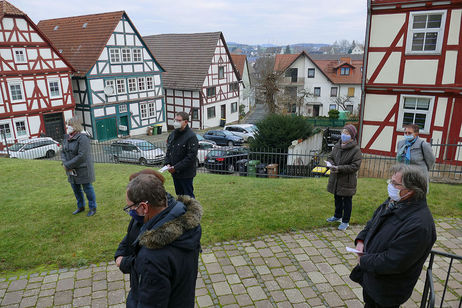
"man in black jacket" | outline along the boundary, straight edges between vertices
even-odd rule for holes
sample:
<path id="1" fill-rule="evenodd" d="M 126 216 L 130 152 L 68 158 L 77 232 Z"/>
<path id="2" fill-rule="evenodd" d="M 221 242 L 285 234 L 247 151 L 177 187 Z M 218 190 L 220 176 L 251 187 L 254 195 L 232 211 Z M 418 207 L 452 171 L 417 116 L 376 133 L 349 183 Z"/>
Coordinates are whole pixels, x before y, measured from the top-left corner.
<path id="1" fill-rule="evenodd" d="M 355 239 L 356 249 L 362 252 L 358 259 L 359 263 L 353 270 L 349 278 L 362 285 L 365 307 L 398 307 L 409 299 L 420 274 L 424 263 L 436 239 L 436 233 L 433 218 L 426 201 L 427 181 L 425 176 L 416 166 L 406 165 L 396 165 L 392 167 L 392 176 L 388 183 L 388 190 L 389 198 L 377 208 L 372 218 Z"/>
<path id="2" fill-rule="evenodd" d="M 194 198 L 193 178 L 196 176 L 196 163 L 199 144 L 196 135 L 188 125 L 189 115 L 185 112 L 178 112 L 175 117 L 174 126 L 175 130 L 169 135 L 167 142 L 167 151 L 164 164 L 170 168 L 168 170 L 172 175 L 177 196 L 182 195 L 187 195 Z"/>
<path id="3" fill-rule="evenodd" d="M 133 244 L 135 248 L 135 255 L 129 266 L 130 272 L 130 292 L 127 298 L 127 307 L 145 308 L 150 307 L 178 307 L 193 308 L 195 300 L 195 286 L 198 270 L 198 261 L 200 249 L 201 229 L 200 222 L 202 214 L 202 207 L 196 200 L 187 196 L 181 196 L 177 202 L 174 198 L 167 199 L 167 194 L 161 181 L 153 175 L 141 174 L 128 183 L 126 195 L 127 209 L 136 211 L 137 215 L 143 217 L 143 223 Z"/>

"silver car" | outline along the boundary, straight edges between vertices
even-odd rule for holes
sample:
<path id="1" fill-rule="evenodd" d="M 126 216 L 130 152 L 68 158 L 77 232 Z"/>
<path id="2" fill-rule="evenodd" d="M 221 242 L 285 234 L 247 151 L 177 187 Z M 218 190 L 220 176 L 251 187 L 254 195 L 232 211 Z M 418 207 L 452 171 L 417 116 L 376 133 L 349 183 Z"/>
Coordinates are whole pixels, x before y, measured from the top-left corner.
<path id="1" fill-rule="evenodd" d="M 59 143 L 49 137 L 40 137 L 42 138 L 37 138 L 21 140 L 14 144 L 8 147 L 8 151 L 11 158 L 30 159 L 34 159 L 38 158 L 45 157 L 49 158 L 54 157 L 61 147 Z M 7 150 L 0 151 L 1 155 L 7 154 Z"/>
<path id="2" fill-rule="evenodd" d="M 142 165 L 155 164 L 160 164 L 164 161 L 165 155 L 164 151 L 158 147 L 151 143 L 147 141 L 139 139 L 128 139 L 124 140 L 120 140 L 116 141 L 111 144 L 111 154 L 114 162 L 127 162 L 138 163 Z"/>

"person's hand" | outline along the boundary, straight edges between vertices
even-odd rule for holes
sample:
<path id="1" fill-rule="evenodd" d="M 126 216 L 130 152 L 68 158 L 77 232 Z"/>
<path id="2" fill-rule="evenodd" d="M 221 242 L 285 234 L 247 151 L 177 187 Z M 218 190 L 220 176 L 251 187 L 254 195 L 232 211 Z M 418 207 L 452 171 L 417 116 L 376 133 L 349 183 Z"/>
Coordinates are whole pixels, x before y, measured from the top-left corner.
<path id="1" fill-rule="evenodd" d="M 175 172 L 175 168 L 173 166 L 169 166 L 171 167 L 167 170 L 172 174 L 176 173 Z"/>
<path id="2" fill-rule="evenodd" d="M 355 246 L 356 250 L 357 250 L 361 252 L 361 253 L 356 254 L 358 255 L 358 264 L 360 264 L 360 258 L 363 254 L 364 250 L 364 242 L 362 240 L 358 240 L 357 243 L 356 248 Z"/>
<path id="3" fill-rule="evenodd" d="M 120 267 L 123 257 L 124 256 L 120 256 L 116 258 L 115 263 L 116 261 L 116 266 L 119 267 Z"/>
<path id="4" fill-rule="evenodd" d="M 332 165 L 330 168 L 331 172 L 335 173 L 338 172 L 338 166 Z"/>
<path id="5" fill-rule="evenodd" d="M 70 170 L 66 168 L 68 167 L 63 166 L 64 170 L 67 172 Z"/>

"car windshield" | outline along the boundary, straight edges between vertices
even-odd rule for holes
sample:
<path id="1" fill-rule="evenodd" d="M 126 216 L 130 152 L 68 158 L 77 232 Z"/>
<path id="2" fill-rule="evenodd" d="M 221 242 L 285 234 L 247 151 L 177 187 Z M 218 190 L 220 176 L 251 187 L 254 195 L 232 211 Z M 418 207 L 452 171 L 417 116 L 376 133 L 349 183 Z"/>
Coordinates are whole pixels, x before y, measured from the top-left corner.
<path id="1" fill-rule="evenodd" d="M 198 141 L 201 141 L 206 139 L 202 136 L 198 134 L 196 134 Z"/>
<path id="2" fill-rule="evenodd" d="M 15 151 L 15 152 L 22 148 L 24 145 L 24 143 L 17 143 L 9 147 L 10 152 L 11 151 Z"/>
<path id="3" fill-rule="evenodd" d="M 250 127 L 246 127 L 246 131 L 247 130 L 251 132 L 256 132 L 257 131 L 257 127 L 255 126 L 248 126 Z"/>
<path id="4" fill-rule="evenodd" d="M 145 141 L 146 142 L 140 142 L 135 144 L 138 146 L 140 150 L 144 151 L 148 151 L 157 149 L 158 148 L 149 142 Z"/>

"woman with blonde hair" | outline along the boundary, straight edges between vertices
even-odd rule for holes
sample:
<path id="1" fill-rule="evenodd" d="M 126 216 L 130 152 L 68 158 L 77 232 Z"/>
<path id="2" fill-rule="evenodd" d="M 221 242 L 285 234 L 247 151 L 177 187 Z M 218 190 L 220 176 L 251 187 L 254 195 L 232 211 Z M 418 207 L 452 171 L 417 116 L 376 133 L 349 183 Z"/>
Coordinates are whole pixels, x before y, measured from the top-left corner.
<path id="1" fill-rule="evenodd" d="M 90 140 L 87 134 L 83 131 L 83 127 L 79 118 L 75 116 L 68 120 L 66 128 L 67 132 L 63 141 L 62 162 L 77 201 L 77 210 L 73 211 L 73 216 L 85 210 L 85 200 L 83 192 L 84 192 L 88 200 L 89 211 L 86 216 L 91 216 L 95 215 L 97 207 L 95 193 L 92 184 L 95 179 L 93 161 L 91 153 L 91 149 Z"/>

